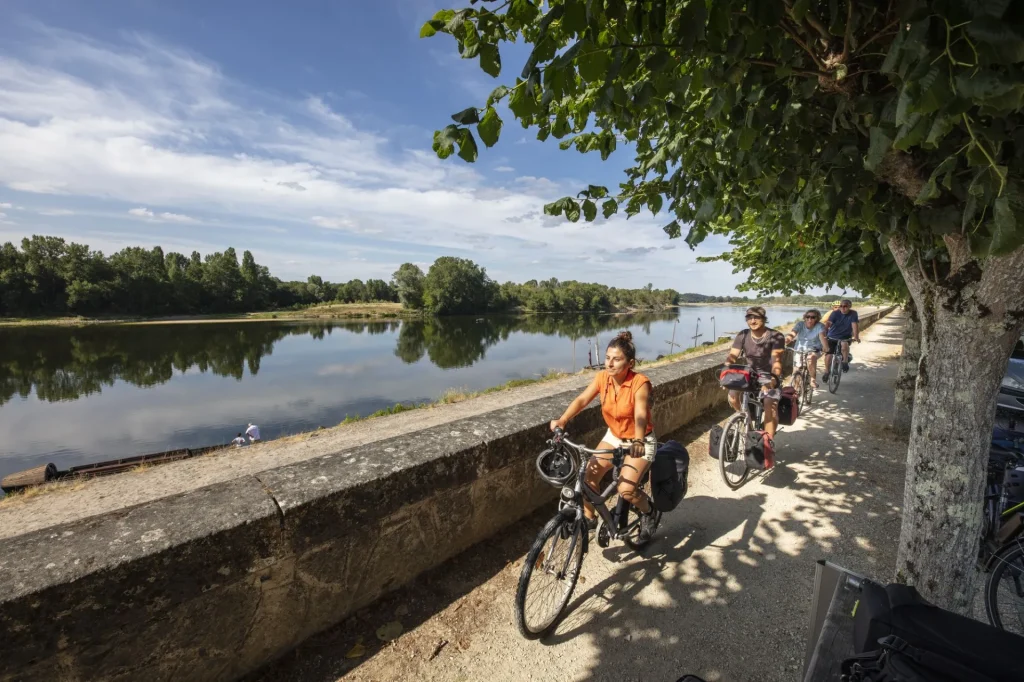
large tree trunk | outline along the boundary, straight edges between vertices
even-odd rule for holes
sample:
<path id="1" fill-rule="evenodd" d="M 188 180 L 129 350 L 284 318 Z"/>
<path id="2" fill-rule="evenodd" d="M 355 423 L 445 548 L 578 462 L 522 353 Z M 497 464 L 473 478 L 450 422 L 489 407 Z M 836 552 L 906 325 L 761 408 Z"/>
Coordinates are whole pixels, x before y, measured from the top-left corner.
<path id="1" fill-rule="evenodd" d="M 892 425 L 895 432 L 903 437 L 910 433 L 914 399 L 914 392 L 918 371 L 918 366 L 921 356 L 921 327 L 916 305 L 912 297 L 904 306 L 905 317 L 903 335 L 903 339 L 898 376 L 896 380 L 893 419 Z"/>
<path id="2" fill-rule="evenodd" d="M 902 525 L 895 574 L 899 581 L 915 585 L 926 598 L 943 607 L 962 613 L 970 613 L 977 576 L 975 565 L 980 538 L 985 474 L 997 391 L 1024 319 L 1024 248 L 1008 256 L 976 260 L 971 255 L 965 239 L 956 234 L 945 238 L 950 255 L 949 273 L 941 277 L 936 266 L 925 268 L 920 257 L 900 235 L 892 238 L 889 243 L 917 306 L 921 324 L 922 358 L 919 365 L 908 454 Z"/>

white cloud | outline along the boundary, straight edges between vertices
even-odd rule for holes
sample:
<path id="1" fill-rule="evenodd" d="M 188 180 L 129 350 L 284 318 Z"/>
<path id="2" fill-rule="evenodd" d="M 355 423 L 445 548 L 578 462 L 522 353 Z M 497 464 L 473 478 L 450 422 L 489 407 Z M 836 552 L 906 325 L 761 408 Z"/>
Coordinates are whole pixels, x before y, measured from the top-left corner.
<path id="1" fill-rule="evenodd" d="M 197 221 L 193 218 L 186 215 L 167 212 L 155 213 L 149 209 L 144 207 L 139 207 L 128 210 L 128 214 L 152 222 L 192 223 Z"/>
<path id="2" fill-rule="evenodd" d="M 38 215 L 49 216 L 69 216 L 76 215 L 74 211 L 66 209 L 42 209 L 38 211 Z"/>
<path id="3" fill-rule="evenodd" d="M 0 202 L 0 209 L 9 209 L 13 208 L 12 203 Z"/>
<path id="4" fill-rule="evenodd" d="M 512 167 L 502 165 L 504 166 L 500 166 L 493 168 L 497 172 L 513 172 L 516 170 Z"/>
<path id="5" fill-rule="evenodd" d="M 521 280 L 539 276 L 599 280 L 618 286 L 644 285 L 656 270 L 670 287 L 678 276 L 678 255 L 654 248 L 666 244 L 660 221 L 644 216 L 583 225 L 543 216 L 542 205 L 576 189 L 556 180 L 525 174 L 501 188 L 490 185 L 472 167 L 455 158 L 440 162 L 429 150 L 429 135 L 417 149 L 398 149 L 380 132 L 362 129 L 320 96 L 289 102 L 232 80 L 203 58 L 140 36 L 117 46 L 55 29 L 40 29 L 25 36 L 35 47 L 15 55 L 0 45 L 0 184 L 17 191 L 118 204 L 120 214 L 151 223 L 179 224 L 200 222 L 193 215 L 216 216 L 203 239 L 224 248 L 244 224 L 291 225 L 288 238 L 263 243 L 269 266 L 297 259 L 299 269 L 329 277 L 339 274 L 336 256 L 350 249 L 349 239 L 372 240 L 390 268 L 394 261 L 428 262 L 444 251 L 472 257 L 497 278 Z M 550 273 L 532 265 L 539 243 L 554 253 L 572 253 L 598 245 L 607 250 L 644 249 L 641 268 Z M 149 206 L 171 206 L 185 213 L 161 212 Z M 156 231 L 147 240 L 166 238 Z M 717 264 L 707 268 L 729 273 Z"/>
<path id="6" fill-rule="evenodd" d="M 355 225 L 350 219 L 344 218 L 330 218 L 316 215 L 311 217 L 311 222 L 316 225 L 328 229 L 345 229 L 345 230 L 353 228 Z"/>

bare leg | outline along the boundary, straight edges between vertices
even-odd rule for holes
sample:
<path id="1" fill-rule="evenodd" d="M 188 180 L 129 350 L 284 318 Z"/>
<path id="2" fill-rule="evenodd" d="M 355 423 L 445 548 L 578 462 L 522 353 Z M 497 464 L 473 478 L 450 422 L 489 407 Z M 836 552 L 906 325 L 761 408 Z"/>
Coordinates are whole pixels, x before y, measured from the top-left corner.
<path id="1" fill-rule="evenodd" d="M 849 355 L 850 343 L 847 341 L 843 341 L 842 344 L 843 363 L 848 365 L 849 359 Z"/>
<path id="2" fill-rule="evenodd" d="M 774 439 L 778 424 L 777 400 L 768 398 L 763 398 L 764 412 L 764 420 L 765 430 L 768 434 L 770 438 Z"/>
<path id="3" fill-rule="evenodd" d="M 618 490 L 620 496 L 645 514 L 651 512 L 651 505 L 647 496 L 638 486 L 639 481 L 650 464 L 647 459 L 627 456 L 621 469 Z"/>
<path id="4" fill-rule="evenodd" d="M 809 374 L 812 384 L 816 384 L 816 366 L 818 355 L 813 353 L 807 356 L 807 363 Z"/>
<path id="5" fill-rule="evenodd" d="M 587 470 L 585 478 L 585 482 L 590 488 L 596 492 L 602 492 L 599 488 L 601 480 L 604 476 L 612 467 L 612 462 L 609 456 L 602 457 L 592 456 L 587 463 Z M 584 499 L 584 512 L 585 516 L 588 520 L 594 518 L 596 513 L 590 502 Z M 614 446 L 606 442 L 602 441 L 596 449 L 612 449 Z"/>
<path id="6" fill-rule="evenodd" d="M 729 404 L 733 409 L 735 411 L 740 411 L 742 403 L 742 395 L 740 391 L 732 390 L 728 390 L 728 400 Z"/>

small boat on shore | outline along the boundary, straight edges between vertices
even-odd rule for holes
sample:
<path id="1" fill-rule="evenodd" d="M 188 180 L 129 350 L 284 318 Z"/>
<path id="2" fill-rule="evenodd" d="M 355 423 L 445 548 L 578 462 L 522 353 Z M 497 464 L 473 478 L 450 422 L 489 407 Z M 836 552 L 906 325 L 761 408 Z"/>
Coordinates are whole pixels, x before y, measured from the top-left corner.
<path id="1" fill-rule="evenodd" d="M 5 493 L 11 493 L 53 481 L 100 477 L 125 472 L 140 466 L 162 464 L 194 457 L 230 447 L 230 445 L 217 445 L 197 448 L 187 448 L 130 457 L 77 466 L 64 470 L 59 470 L 52 462 L 5 476 L 0 482 L 0 488 Z"/>

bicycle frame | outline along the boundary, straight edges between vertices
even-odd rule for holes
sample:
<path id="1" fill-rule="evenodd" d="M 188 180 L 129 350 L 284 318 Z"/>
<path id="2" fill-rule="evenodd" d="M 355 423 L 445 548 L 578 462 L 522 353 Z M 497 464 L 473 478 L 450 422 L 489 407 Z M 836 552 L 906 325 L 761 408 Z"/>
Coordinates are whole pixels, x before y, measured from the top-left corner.
<path id="1" fill-rule="evenodd" d="M 578 521 L 582 520 L 584 507 L 583 501 L 589 501 L 608 529 L 610 539 L 619 540 L 628 535 L 639 523 L 639 519 L 623 527 L 621 521 L 627 517 L 629 503 L 621 498 L 613 511 L 609 511 L 605 503 L 616 493 L 620 479 L 620 471 L 628 451 L 627 447 L 602 450 L 593 450 L 567 440 L 563 437 L 559 443 L 564 447 L 573 448 L 580 465 L 574 488 L 563 486 L 560 495 L 560 511 Z M 585 481 L 587 469 L 590 458 L 599 455 L 612 455 L 612 480 L 602 493 L 594 491 Z M 650 475 L 648 470 L 640 480 L 642 486 L 644 477 Z M 584 534 L 584 543 L 588 542 Z M 588 549 L 585 543 L 584 552 Z M 589 455 L 584 459 L 583 454 Z"/>

